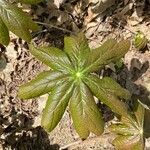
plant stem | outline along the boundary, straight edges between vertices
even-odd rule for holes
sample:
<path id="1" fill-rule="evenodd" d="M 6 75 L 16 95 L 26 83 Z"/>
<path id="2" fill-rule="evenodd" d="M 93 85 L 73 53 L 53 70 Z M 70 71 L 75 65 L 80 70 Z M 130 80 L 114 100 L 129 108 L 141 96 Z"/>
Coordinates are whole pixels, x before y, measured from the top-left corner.
<path id="1" fill-rule="evenodd" d="M 36 21 L 35 23 L 46 26 L 54 28 L 60 30 L 70 33 L 74 33 L 71 31 L 57 26 L 54 26 L 54 25 L 42 22 Z"/>

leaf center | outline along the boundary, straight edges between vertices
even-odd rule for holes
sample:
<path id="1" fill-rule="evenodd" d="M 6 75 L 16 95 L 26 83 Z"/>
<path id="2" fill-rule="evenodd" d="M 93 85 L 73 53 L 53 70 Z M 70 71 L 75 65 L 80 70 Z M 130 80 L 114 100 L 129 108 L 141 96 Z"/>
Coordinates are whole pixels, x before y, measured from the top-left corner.
<path id="1" fill-rule="evenodd" d="M 71 75 L 73 80 L 79 82 L 81 81 L 84 75 L 82 71 L 81 70 L 77 70 L 71 73 L 73 74 Z"/>
<path id="2" fill-rule="evenodd" d="M 140 129 L 140 134 L 143 135 L 143 129 Z"/>
<path id="3" fill-rule="evenodd" d="M 82 74 L 81 72 L 77 72 L 76 75 L 77 78 L 81 78 Z"/>

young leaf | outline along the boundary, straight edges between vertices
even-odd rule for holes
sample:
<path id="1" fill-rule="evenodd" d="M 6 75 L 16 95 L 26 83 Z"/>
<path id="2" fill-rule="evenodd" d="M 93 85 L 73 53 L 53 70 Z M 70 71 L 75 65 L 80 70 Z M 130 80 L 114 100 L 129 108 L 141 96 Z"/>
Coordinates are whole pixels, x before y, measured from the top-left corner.
<path id="1" fill-rule="evenodd" d="M 28 30 L 32 30 L 34 31 L 38 29 L 38 26 L 32 21 L 30 17 L 19 8 L 15 5 L 8 2 L 4 0 L 1 0 L 0 3 L 0 17 L 2 21 L 9 30 L 15 34 L 28 42 L 30 42 L 31 38 L 30 31 Z M 6 37 L 8 38 L 8 34 L 5 29 L 5 33 L 6 32 L 4 36 L 6 39 Z M 6 44 L 7 42 L 8 44 L 8 39 L 7 40 Z"/>
<path id="2" fill-rule="evenodd" d="M 143 127 L 144 123 L 145 109 L 141 104 L 137 102 L 137 106 L 136 104 L 137 107 L 135 111 L 134 109 L 134 113 L 137 120 L 137 122 L 139 125 L 139 126 Z"/>
<path id="3" fill-rule="evenodd" d="M 83 83 L 81 82 L 80 84 L 75 87 L 74 92 L 71 98 L 70 103 L 70 108 L 74 124 L 76 130 L 82 139 L 86 139 L 89 133 L 92 132 L 97 135 L 101 135 L 103 131 L 104 125 L 101 114 L 100 114 L 98 109 L 96 105 L 93 97 L 90 91 L 87 86 Z"/>
<path id="4" fill-rule="evenodd" d="M 136 109 L 133 109 L 135 117 L 134 118 L 136 119 L 128 119 L 128 117 L 122 117 L 120 123 L 112 124 L 109 128 L 110 130 L 118 135 L 117 138 L 114 139 L 113 143 L 116 149 L 121 150 L 143 150 L 144 148 L 144 133 L 143 129 L 144 117 L 144 109 L 141 104 L 136 102 L 136 106 L 135 104 Z"/>
<path id="5" fill-rule="evenodd" d="M 99 80 L 99 83 L 103 89 L 104 89 L 110 93 L 113 93 L 111 94 L 115 95 L 119 97 L 127 100 L 131 98 L 131 95 L 129 91 L 123 88 L 115 81 L 111 78 L 109 77 L 104 77 L 103 79 Z M 93 76 L 89 77 L 92 78 L 92 77 Z"/>
<path id="6" fill-rule="evenodd" d="M 115 39 L 110 39 L 106 41 L 101 45 L 101 46 L 97 48 L 92 50 L 89 54 L 89 56 L 87 62 L 88 66 L 87 64 L 88 68 L 87 66 L 88 69 L 86 69 L 92 72 L 96 70 L 97 70 L 97 65 L 98 67 L 102 56 L 106 53 L 107 53 L 107 51 L 111 50 L 117 42 Z"/>
<path id="7" fill-rule="evenodd" d="M 67 37 L 64 38 L 64 50 L 68 55 L 71 61 L 72 61 L 76 68 L 81 67 L 83 67 L 85 65 L 88 53 L 90 52 L 90 48 L 89 48 L 87 40 L 85 36 L 81 33 L 80 32 L 77 36 Z"/>
<path id="8" fill-rule="evenodd" d="M 130 47 L 130 42 L 127 40 L 122 41 L 118 43 L 116 43 L 116 41 L 112 39 L 111 39 L 107 41 L 103 44 L 103 45 L 95 50 L 92 50 L 90 54 L 89 53 L 88 62 L 89 66 L 85 69 L 87 72 L 92 72 L 98 70 L 98 69 L 103 67 L 111 62 L 114 62 L 118 60 L 124 56 L 126 54 Z"/>
<path id="9" fill-rule="evenodd" d="M 142 32 L 138 31 L 134 38 L 134 43 L 135 47 L 139 50 L 143 50 L 146 46 L 148 42 L 148 40 L 144 34 Z"/>
<path id="10" fill-rule="evenodd" d="M 9 37 L 9 32 L 6 26 L 0 17 L 0 43 L 7 46 L 9 43 L 10 38 Z"/>
<path id="11" fill-rule="evenodd" d="M 112 109 L 113 112 L 114 110 L 114 112 L 119 114 L 120 115 L 126 116 L 130 115 L 128 113 L 128 109 L 125 103 L 123 102 L 118 99 L 118 96 L 121 96 L 126 95 L 126 98 L 129 97 L 129 92 L 125 91 L 127 90 L 122 90 L 122 88 L 120 88 L 120 92 L 117 93 L 114 89 L 115 85 L 110 85 L 109 82 L 104 81 L 93 75 L 91 75 L 87 78 L 86 83 L 89 87 L 90 89 L 97 98 Z M 112 90 L 112 91 L 110 90 L 111 88 Z M 116 84 L 117 86 L 117 83 Z M 114 91 L 116 92 L 113 92 Z"/>
<path id="12" fill-rule="evenodd" d="M 61 50 L 57 48 L 53 47 L 37 47 L 39 48 L 32 46 L 34 45 L 30 45 L 30 52 L 37 58 L 45 64 L 49 66 L 51 68 L 55 70 L 57 70 L 63 72 L 67 72 L 71 70 L 72 68 L 71 63 L 69 59 L 65 53 Z"/>
<path id="13" fill-rule="evenodd" d="M 114 132 L 120 135 L 121 135 L 128 136 L 126 135 L 132 136 L 135 132 L 136 131 L 135 128 L 129 128 L 131 127 L 127 125 L 122 123 L 118 123 L 116 124 L 112 124 L 109 128 L 111 132 Z"/>
<path id="14" fill-rule="evenodd" d="M 117 137 L 113 142 L 113 143 L 117 150 L 143 150 L 143 144 L 141 144 L 142 140 L 140 143 L 140 136 L 128 136 L 130 135 L 124 136 L 121 135 Z"/>
<path id="15" fill-rule="evenodd" d="M 116 82 L 109 78 L 105 78 L 102 80 L 92 75 L 91 76 L 89 71 L 91 71 L 98 69 L 99 65 L 108 63 L 108 59 L 113 60 L 120 58 L 122 55 L 122 51 L 127 50 L 126 48 L 122 50 L 121 44 L 116 44 L 116 40 L 110 40 L 103 45 L 100 49 L 95 50 L 98 54 L 95 53 L 93 58 L 87 42 L 84 35 L 80 32 L 77 36 L 69 37 L 65 37 L 65 44 L 64 51 L 61 51 L 60 49 L 52 47 L 41 47 L 37 48 L 30 44 L 30 50 L 32 54 L 44 63 L 54 70 L 40 75 L 34 80 L 26 84 L 20 88 L 19 94 L 21 98 L 29 98 L 38 96 L 46 93 L 51 92 L 45 108 L 43 114 L 42 121 L 42 125 L 47 131 L 51 131 L 59 122 L 69 102 L 69 104 L 75 128 L 81 138 L 84 139 L 92 132 L 97 135 L 102 134 L 104 128 L 104 124 L 102 120 L 102 116 L 95 102 L 93 97 L 95 96 L 107 105 L 115 112 L 122 115 L 129 116 L 131 118 L 128 112 L 128 108 L 125 103 L 124 103 L 118 99 L 121 98 L 127 99 L 130 98 L 129 92 L 121 87 Z M 111 47 L 115 47 L 112 53 L 111 51 Z M 118 45 L 117 50 L 115 46 L 113 45 Z M 59 76 L 55 76 L 55 72 Z M 109 54 L 111 52 L 112 58 Z M 88 57 L 88 64 L 87 61 L 87 56 Z M 54 72 L 54 76 L 52 75 Z"/>
<path id="16" fill-rule="evenodd" d="M 62 81 L 62 79 L 66 78 L 68 76 L 66 75 L 65 75 L 57 71 L 46 71 L 41 73 L 35 78 L 35 79 L 23 85 L 19 88 L 18 96 L 23 99 L 28 99 L 40 96 L 49 92 L 53 90 L 54 87 Z"/>
<path id="17" fill-rule="evenodd" d="M 68 78 L 66 79 L 56 87 L 55 88 L 52 92 L 47 101 L 45 108 L 43 112 L 42 119 L 41 123 L 45 130 L 49 132 L 53 130 L 59 122 L 63 115 L 68 104 L 69 100 L 70 99 L 73 88 L 73 84 L 71 82 L 67 82 L 65 81 L 69 79 Z"/>

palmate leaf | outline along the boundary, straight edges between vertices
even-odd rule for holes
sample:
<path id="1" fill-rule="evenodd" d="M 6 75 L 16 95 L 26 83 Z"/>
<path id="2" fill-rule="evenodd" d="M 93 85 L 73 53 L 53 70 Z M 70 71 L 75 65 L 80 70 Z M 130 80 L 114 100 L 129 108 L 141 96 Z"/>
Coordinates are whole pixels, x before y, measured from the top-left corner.
<path id="1" fill-rule="evenodd" d="M 90 131 L 96 134 L 97 135 L 101 135 L 103 132 L 104 124 L 102 118 L 102 116 L 99 111 L 97 106 L 96 105 L 94 101 L 93 95 L 92 94 L 88 88 L 85 84 L 81 82 L 80 84 L 75 87 L 73 94 L 70 101 L 70 108 L 73 120 L 74 125 L 76 130 L 82 139 L 86 139 L 88 136 L 90 132 Z"/>
<path id="2" fill-rule="evenodd" d="M 117 137 L 113 142 L 113 143 L 115 146 L 117 150 L 144 150 L 143 141 L 141 141 L 140 136 L 136 135 L 138 136 L 127 136 L 129 135 L 125 136 L 120 135 L 120 136 Z"/>
<path id="3" fill-rule="evenodd" d="M 121 115 L 128 116 L 129 114 L 127 105 L 119 99 L 129 99 L 131 94 L 110 78 L 106 77 L 102 79 L 102 80 L 92 74 L 92 71 L 98 70 L 102 66 L 118 59 L 122 57 L 130 46 L 129 47 L 129 42 L 125 41 L 121 42 L 123 45 L 116 42 L 116 40 L 110 39 L 103 45 L 99 48 L 92 51 L 90 49 L 87 41 L 82 33 L 79 33 L 77 36 L 65 37 L 64 46 L 64 51 L 57 48 L 51 47 L 36 47 L 30 44 L 30 50 L 33 55 L 53 70 L 42 73 L 33 80 L 26 84 L 20 87 L 19 96 L 24 99 L 27 99 L 39 96 L 46 93 L 49 93 L 49 97 L 43 112 L 42 121 L 42 126 L 48 131 L 52 131 L 58 123 L 62 117 L 68 104 L 69 106 L 75 128 L 77 132 L 82 139 L 86 139 L 91 132 L 97 135 L 103 134 L 104 127 L 104 123 L 102 119 L 102 115 L 97 106 L 95 102 L 93 97 L 95 96 L 108 106 L 115 112 Z M 121 49 L 123 46 L 123 50 Z"/>
<path id="4" fill-rule="evenodd" d="M 0 26 L 4 27 L 0 29 L 0 35 L 3 35 L 3 39 L 1 38 L 0 39 L 0 43 L 8 46 L 9 40 L 8 30 L 9 30 L 15 34 L 28 42 L 30 42 L 31 38 L 30 30 L 34 31 L 39 29 L 39 28 L 31 19 L 28 15 L 15 5 L 8 2 L 4 0 L 0 0 Z M 5 42 L 2 40 L 4 39 L 6 40 Z M 4 25 L 5 23 L 5 27 Z M 3 32 L 2 30 L 3 28 Z"/>
<path id="5" fill-rule="evenodd" d="M 144 148 L 144 128 L 143 130 L 144 124 L 144 117 L 145 111 L 143 107 L 139 103 L 135 103 L 137 104 L 135 109 L 134 110 L 135 119 L 133 120 L 128 119 L 128 117 L 122 117 L 120 123 L 113 124 L 109 127 L 110 131 L 111 131 L 117 134 L 118 135 L 117 138 L 114 139 L 113 143 L 116 149 L 119 150 L 143 150 Z"/>

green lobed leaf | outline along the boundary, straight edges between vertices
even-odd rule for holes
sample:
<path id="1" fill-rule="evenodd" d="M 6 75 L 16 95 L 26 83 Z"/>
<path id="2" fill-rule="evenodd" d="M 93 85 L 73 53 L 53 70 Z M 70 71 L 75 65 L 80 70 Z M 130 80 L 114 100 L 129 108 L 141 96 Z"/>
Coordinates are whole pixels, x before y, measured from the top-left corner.
<path id="1" fill-rule="evenodd" d="M 88 62 L 88 66 L 85 70 L 85 71 L 90 72 L 96 71 L 97 70 L 112 62 L 118 61 L 121 58 L 126 54 L 130 47 L 130 41 L 126 40 L 120 42 L 116 44 L 116 40 L 111 39 L 107 41 L 100 47 L 95 50 L 92 50 L 90 54 L 89 53 Z"/>
<path id="2" fill-rule="evenodd" d="M 0 0 L 0 16 L 2 20 L 5 24 L 9 30 L 15 34 L 28 42 L 30 42 L 31 38 L 31 35 L 29 30 L 33 30 L 34 31 L 40 28 L 31 20 L 31 19 L 28 15 L 15 5 L 8 2 L 4 0 Z"/>
<path id="3" fill-rule="evenodd" d="M 41 90 L 40 88 L 44 88 L 44 91 L 47 90 L 46 92 L 51 92 L 45 107 L 42 118 L 42 126 L 48 131 L 52 131 L 61 119 L 68 104 L 69 103 L 71 113 L 74 125 L 77 132 L 82 139 L 86 139 L 91 132 L 97 135 L 101 135 L 104 129 L 104 124 L 101 113 L 98 108 L 94 100 L 94 95 L 98 98 L 115 112 L 128 118 L 133 120 L 126 104 L 119 99 L 120 98 L 127 99 L 131 96 L 128 91 L 124 89 L 118 84 L 110 78 L 107 77 L 101 80 L 97 77 L 93 75 L 86 75 L 91 71 L 95 71 L 98 67 L 106 64 L 110 61 L 114 61 L 123 56 L 122 51 L 126 51 L 129 43 L 124 41 L 121 43 L 116 44 L 116 41 L 111 39 L 105 43 L 102 47 L 95 50 L 95 56 L 93 56 L 89 49 L 88 44 L 83 34 L 82 33 L 75 37 L 65 38 L 65 46 L 64 51 L 59 50 L 61 49 L 50 47 L 41 47 L 37 48 L 30 44 L 30 50 L 32 54 L 44 63 L 64 76 L 58 79 L 54 80 L 54 84 L 52 84 L 53 80 L 47 81 L 51 85 L 46 85 L 44 78 L 49 78 L 46 74 L 46 76 L 34 81 L 26 85 L 24 89 L 28 88 L 31 92 L 33 87 L 38 87 L 39 91 L 34 95 L 34 91 L 32 96 L 36 96 Z M 26 97 L 27 93 L 25 89 L 22 95 Z M 40 86 L 40 83 L 44 83 L 43 87 Z M 112 48 L 113 46 L 113 50 L 109 50 Z"/>
<path id="4" fill-rule="evenodd" d="M 8 45 L 10 40 L 9 36 L 9 32 L 8 29 L 0 17 L 0 43 L 7 46 Z"/>
<path id="5" fill-rule="evenodd" d="M 135 47 L 139 50 L 143 50 L 146 46 L 148 42 L 148 39 L 146 37 L 143 33 L 139 31 L 140 32 L 137 32 L 134 38 L 134 43 Z"/>
<path id="6" fill-rule="evenodd" d="M 30 52 L 37 58 L 45 64 L 49 66 L 51 68 L 55 70 L 56 70 L 67 73 L 71 71 L 72 70 L 72 66 L 70 61 L 66 54 L 61 50 L 57 48 L 53 47 L 42 47 L 44 46 L 38 47 L 39 48 L 32 46 L 34 45 L 30 45 Z"/>
<path id="7" fill-rule="evenodd" d="M 101 101 L 112 109 L 112 111 L 120 115 L 125 116 L 129 116 L 128 108 L 126 104 L 124 102 L 120 101 L 118 97 L 122 97 L 123 95 L 128 95 L 128 91 L 126 94 L 125 91 L 124 89 L 121 93 L 122 88 L 121 87 L 120 92 L 117 93 L 114 89 L 116 89 L 112 86 L 114 85 L 112 85 L 107 84 L 106 86 L 106 82 L 103 82 L 103 79 L 99 79 L 99 78 L 93 75 L 90 75 L 85 81 L 86 83 L 89 87 L 93 94 Z M 114 90 L 116 92 L 112 92 L 110 90 L 112 87 L 112 91 Z M 128 96 L 126 96 L 127 99 Z M 116 84 L 117 86 L 117 83 Z M 109 87 L 110 85 L 110 88 Z"/>
<path id="8" fill-rule="evenodd" d="M 139 126 L 135 117 L 133 113 L 132 116 L 133 117 L 123 116 L 121 118 L 121 122 L 128 126 L 132 128 L 132 127 L 136 129 L 137 130 L 139 130 Z M 139 131 L 137 131 L 137 134 L 139 134 Z M 141 127 L 140 126 L 140 128 L 141 128 Z"/>
<path id="9" fill-rule="evenodd" d="M 113 142 L 114 145 L 117 150 L 143 150 L 143 141 L 141 141 L 140 136 L 137 135 L 133 136 L 128 136 L 130 135 L 125 136 L 119 135 Z"/>
<path id="10" fill-rule="evenodd" d="M 60 83 L 62 79 L 63 79 L 68 75 L 65 75 L 57 71 L 46 71 L 41 73 L 36 77 L 36 78 L 27 83 L 23 85 L 19 88 L 18 96 L 23 99 L 28 99 L 40 96 L 49 92 L 52 91 L 55 86 Z"/>
<path id="11" fill-rule="evenodd" d="M 76 68 L 80 67 L 80 68 L 86 65 L 86 61 L 88 53 L 90 52 L 90 48 L 89 47 L 88 42 L 84 34 L 83 33 L 79 33 L 77 36 L 67 37 L 64 38 L 64 50 L 68 55 L 70 59 Z"/>
<path id="12" fill-rule="evenodd" d="M 70 83 L 68 78 L 64 80 L 63 81 L 63 82 L 58 85 L 52 92 L 49 97 L 46 104 L 45 108 L 43 112 L 41 124 L 44 129 L 49 132 L 53 130 L 59 122 L 63 115 L 68 104 L 70 98 L 72 94 L 72 89 L 73 91 L 74 83 L 73 85 L 71 81 Z"/>
<path id="13" fill-rule="evenodd" d="M 90 132 L 92 132 L 97 135 L 101 135 L 103 132 L 104 128 L 104 124 L 103 122 L 101 113 L 100 113 L 92 95 L 90 91 L 87 86 L 83 83 L 81 82 L 80 84 L 75 87 L 73 94 L 70 101 L 70 109 L 74 125 L 75 128 L 77 132 L 82 139 L 86 139 L 88 136 Z"/>
<path id="14" fill-rule="evenodd" d="M 122 123 L 123 124 L 120 123 L 116 123 L 118 124 L 113 124 L 110 126 L 109 127 L 110 131 L 116 133 L 116 134 L 125 135 L 126 136 L 127 135 L 131 136 L 135 134 L 136 133 L 136 129 L 127 125 Z"/>
<path id="15" fill-rule="evenodd" d="M 88 64 L 87 70 L 89 70 L 89 72 L 92 72 L 98 69 L 96 68 L 99 67 L 100 60 L 102 56 L 106 53 L 107 53 L 107 51 L 111 50 L 113 47 L 117 42 L 115 39 L 108 39 L 108 40 L 104 42 L 101 46 L 95 49 L 91 50 L 90 54 L 89 52 L 88 62 L 87 60 Z"/>
<path id="16" fill-rule="evenodd" d="M 108 93 L 112 93 L 112 94 L 124 99 L 126 99 L 126 100 L 131 98 L 131 95 L 129 91 L 121 87 L 116 81 L 109 77 L 105 77 L 102 79 L 100 79 L 99 83 L 100 83 L 102 88 L 106 90 Z M 92 79 L 92 76 L 91 77 Z"/>
<path id="17" fill-rule="evenodd" d="M 132 120 L 127 117 L 121 117 L 121 122 L 116 124 L 114 124 L 109 127 L 111 131 L 117 134 L 118 136 L 113 142 L 115 146 L 118 150 L 143 150 L 144 148 L 144 141 L 143 128 L 144 112 L 142 107 L 143 106 L 139 104 L 137 100 L 134 106 L 136 106 L 135 107 L 133 111 L 135 116 L 134 120 L 133 118 Z"/>
<path id="18" fill-rule="evenodd" d="M 134 110 L 135 117 L 136 115 L 137 122 L 140 128 L 141 126 L 141 129 L 143 129 L 144 119 L 145 113 L 145 109 L 138 101 L 137 103 L 137 107 L 135 111 Z"/>

